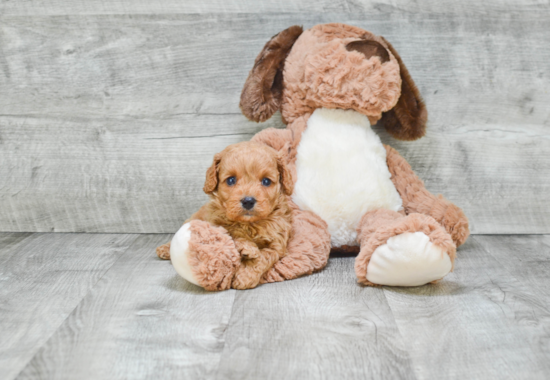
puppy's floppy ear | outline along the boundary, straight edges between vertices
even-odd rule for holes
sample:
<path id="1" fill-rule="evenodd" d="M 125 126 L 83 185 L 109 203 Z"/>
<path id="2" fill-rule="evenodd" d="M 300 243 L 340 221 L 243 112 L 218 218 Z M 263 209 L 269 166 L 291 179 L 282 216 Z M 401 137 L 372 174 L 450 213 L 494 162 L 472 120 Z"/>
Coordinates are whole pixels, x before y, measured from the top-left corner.
<path id="1" fill-rule="evenodd" d="M 287 152 L 289 147 L 289 143 L 286 143 L 284 147 L 277 153 L 277 164 L 280 177 L 280 181 L 284 194 L 291 196 L 294 187 L 294 183 L 292 179 L 292 175 L 286 164 L 287 160 Z"/>
<path id="2" fill-rule="evenodd" d="M 303 31 L 302 27 L 294 25 L 284 30 L 271 38 L 257 57 L 254 65 L 246 81 L 241 95 L 240 106 L 243 114 L 249 119 L 258 122 L 262 122 L 270 118 L 279 108 L 281 100 L 283 87 L 283 76 L 284 62 L 293 45 Z"/>
<path id="3" fill-rule="evenodd" d="M 404 140 L 415 140 L 425 135 L 426 125 L 428 115 L 426 107 L 417 87 L 411 77 L 400 56 L 389 42 L 382 37 L 383 41 L 387 44 L 388 48 L 397 60 L 399 64 L 400 72 L 402 83 L 401 95 L 395 107 L 382 115 L 382 121 L 385 128 L 391 135 L 397 139 Z"/>
<path id="4" fill-rule="evenodd" d="M 206 194 L 210 194 L 216 190 L 218 183 L 218 166 L 221 160 L 222 154 L 218 153 L 214 155 L 213 163 L 208 169 L 206 173 L 206 178 L 203 190 Z"/>

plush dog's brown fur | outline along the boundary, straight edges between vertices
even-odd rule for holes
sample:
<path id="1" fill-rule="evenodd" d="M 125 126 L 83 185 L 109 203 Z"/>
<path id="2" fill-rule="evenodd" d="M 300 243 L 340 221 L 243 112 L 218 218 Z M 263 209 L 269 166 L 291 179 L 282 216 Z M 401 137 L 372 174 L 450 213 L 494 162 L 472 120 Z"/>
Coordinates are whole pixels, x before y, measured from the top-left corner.
<path id="1" fill-rule="evenodd" d="M 276 149 L 289 146 L 288 168 L 297 181 L 295 161 L 302 134 L 306 130 L 309 117 L 318 108 L 352 109 L 367 116 L 372 125 L 381 119 L 385 128 L 393 137 L 403 140 L 416 140 L 426 133 L 427 110 L 418 90 L 400 56 L 388 41 L 381 37 L 353 26 L 341 24 L 322 24 L 302 32 L 287 56 L 282 79 L 283 85 L 280 104 L 281 115 L 287 126 L 285 130 L 269 128 L 259 133 L 251 140 L 264 143 Z M 385 241 L 380 234 L 384 228 L 386 238 L 402 231 L 431 231 L 428 235 L 433 242 L 445 248 L 453 261 L 455 248 L 464 243 L 469 234 L 468 221 L 462 210 L 441 196 L 436 196 L 428 192 L 406 161 L 392 148 L 386 147 L 388 169 L 392 175 L 391 179 L 402 198 L 405 211 L 403 218 L 378 219 L 366 214 L 357 231 L 362 250 L 356 261 L 356 273 L 360 282 L 371 285 L 365 278 L 366 269 L 374 248 Z M 241 110 L 250 120 L 258 121 L 268 119 L 268 114 L 248 113 L 249 106 L 242 100 L 256 101 L 255 109 L 260 110 L 266 96 L 253 98 L 244 92 L 255 93 L 253 88 L 245 86 L 241 98 Z M 255 70 L 251 73 L 259 83 L 262 77 L 272 77 L 271 73 Z M 374 225 L 380 230 L 379 241 L 374 241 L 370 229 Z"/>

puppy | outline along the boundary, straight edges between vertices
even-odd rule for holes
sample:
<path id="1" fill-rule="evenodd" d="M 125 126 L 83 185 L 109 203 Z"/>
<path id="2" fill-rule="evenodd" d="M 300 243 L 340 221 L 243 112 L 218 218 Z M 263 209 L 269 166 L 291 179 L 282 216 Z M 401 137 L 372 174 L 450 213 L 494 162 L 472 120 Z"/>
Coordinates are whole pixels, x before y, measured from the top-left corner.
<path id="1" fill-rule="evenodd" d="M 236 247 L 242 256 L 242 261 L 232 281 L 232 287 L 238 289 L 254 288 L 259 284 L 262 277 L 275 263 L 287 254 L 286 248 L 291 232 L 291 210 L 287 201 L 293 190 L 293 182 L 282 153 L 278 153 L 272 148 L 260 143 L 250 142 L 242 142 L 228 147 L 214 156 L 213 164 L 207 171 L 204 192 L 210 196 L 210 201 L 188 220 L 200 219 L 225 228 L 232 237 Z"/>

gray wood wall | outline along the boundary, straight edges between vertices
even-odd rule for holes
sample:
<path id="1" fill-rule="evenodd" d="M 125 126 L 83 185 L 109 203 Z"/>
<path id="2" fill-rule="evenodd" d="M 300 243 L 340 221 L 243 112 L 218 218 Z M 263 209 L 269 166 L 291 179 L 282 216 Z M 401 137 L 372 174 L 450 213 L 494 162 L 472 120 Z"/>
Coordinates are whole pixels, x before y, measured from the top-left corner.
<path id="1" fill-rule="evenodd" d="M 470 219 L 473 234 L 550 233 L 550 2 L 493 0 L 367 1 L 312 0 L 300 1 L 194 1 L 92 0 L 82 1 L 0 0 L 0 231 L 172 232 L 207 199 L 201 190 L 205 171 L 213 154 L 229 144 L 244 140 L 266 127 L 284 127 L 278 115 L 265 124 L 250 123 L 239 113 L 238 102 L 241 88 L 257 53 L 271 36 L 294 23 L 307 27 L 326 22 L 346 22 L 385 36 L 401 54 L 425 98 L 430 113 L 429 132 L 424 139 L 409 143 L 396 142 L 380 130 L 384 141 L 396 147 L 404 155 L 432 192 L 443 194 L 463 208 Z"/>

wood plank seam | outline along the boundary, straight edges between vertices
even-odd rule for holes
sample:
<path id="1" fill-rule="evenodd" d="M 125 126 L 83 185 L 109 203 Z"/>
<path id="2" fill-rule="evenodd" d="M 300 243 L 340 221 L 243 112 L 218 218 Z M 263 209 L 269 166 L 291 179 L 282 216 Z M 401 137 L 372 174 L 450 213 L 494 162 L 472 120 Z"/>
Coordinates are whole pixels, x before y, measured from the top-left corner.
<path id="1" fill-rule="evenodd" d="M 73 313 L 83 301 L 86 297 L 108 272 L 110 272 L 114 264 L 120 260 L 123 256 L 131 247 L 131 246 L 138 237 L 137 233 L 132 241 L 128 243 L 128 248 L 124 252 L 120 253 L 118 257 L 104 273 L 90 286 L 85 294 L 83 294 L 79 301 L 70 312 L 68 312 L 64 319 L 53 329 L 47 338 L 43 341 L 42 345 L 34 348 L 34 355 L 30 356 L 28 360 L 18 373 L 14 378 L 18 378 L 20 374 L 24 371 L 27 366 L 33 359 L 36 354 L 48 343 L 50 339 L 66 321 Z M 38 234 L 46 234 L 44 233 L 35 233 Z"/>

